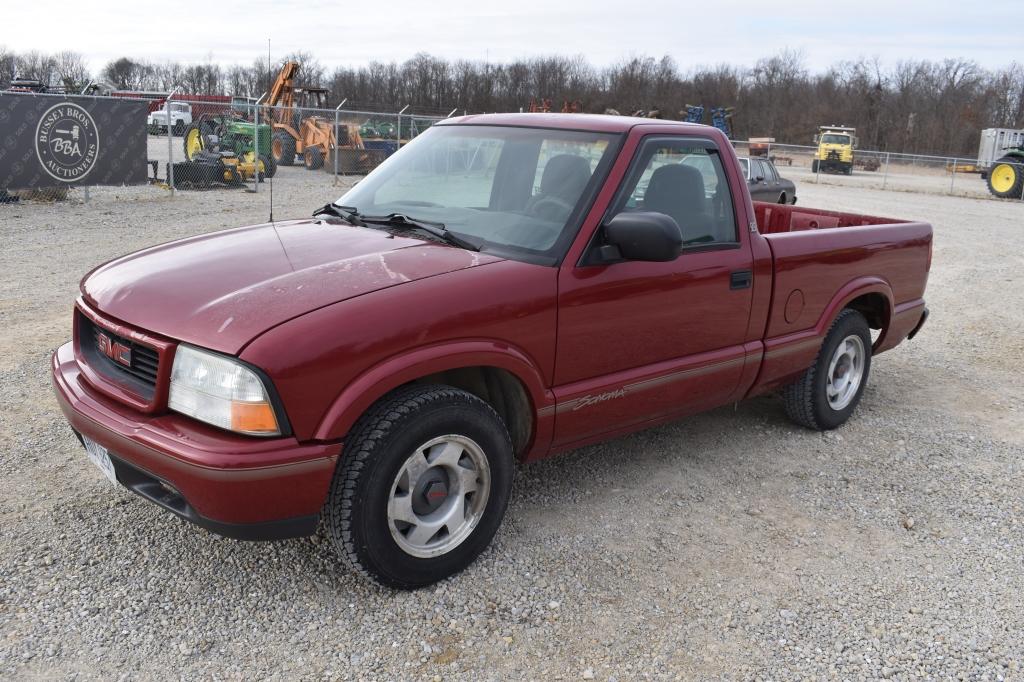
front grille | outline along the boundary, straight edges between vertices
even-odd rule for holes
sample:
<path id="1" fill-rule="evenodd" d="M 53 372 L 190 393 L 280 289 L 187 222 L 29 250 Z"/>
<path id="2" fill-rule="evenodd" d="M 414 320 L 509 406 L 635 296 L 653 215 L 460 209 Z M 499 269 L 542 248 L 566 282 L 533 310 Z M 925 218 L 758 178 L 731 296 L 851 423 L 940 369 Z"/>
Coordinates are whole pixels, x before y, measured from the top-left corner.
<path id="1" fill-rule="evenodd" d="M 114 333 L 98 326 L 83 314 L 80 318 L 81 326 L 81 347 L 90 363 L 96 370 L 109 378 L 127 383 L 137 393 L 144 398 L 151 399 L 155 392 L 159 366 L 159 354 L 157 350 Z M 120 344 L 130 350 L 130 362 L 126 365 L 111 358 L 104 351 L 101 342 L 101 335 L 107 337 L 110 343 Z"/>

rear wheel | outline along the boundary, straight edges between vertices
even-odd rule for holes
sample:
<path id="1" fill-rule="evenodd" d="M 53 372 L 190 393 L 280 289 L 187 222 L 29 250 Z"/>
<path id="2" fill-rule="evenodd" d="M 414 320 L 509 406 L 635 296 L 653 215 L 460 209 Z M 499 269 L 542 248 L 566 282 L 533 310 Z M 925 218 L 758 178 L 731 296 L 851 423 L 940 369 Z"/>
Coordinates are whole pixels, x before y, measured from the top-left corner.
<path id="1" fill-rule="evenodd" d="M 812 160 L 811 169 L 812 173 L 817 173 L 819 169 L 819 162 L 816 158 L 815 160 Z"/>
<path id="2" fill-rule="evenodd" d="M 286 132 L 276 132 L 273 136 L 271 144 L 271 154 L 277 166 L 290 166 L 294 164 L 296 153 L 296 139 Z"/>
<path id="3" fill-rule="evenodd" d="M 1024 188 L 1024 157 L 1005 156 L 997 160 L 990 169 L 987 176 L 987 185 L 990 193 L 999 198 L 1012 198 L 1021 199 Z"/>
<path id="4" fill-rule="evenodd" d="M 360 419 L 347 438 L 325 508 L 325 528 L 337 553 L 351 566 L 382 585 L 409 590 L 430 584 L 463 570 L 487 547 L 501 523 L 510 495 L 514 466 L 510 437 L 501 419 L 489 405 L 466 391 L 439 385 L 419 385 L 397 390 L 377 403 Z"/>
<path id="5" fill-rule="evenodd" d="M 782 193 L 781 193 L 777 202 L 779 204 L 786 204 L 787 202 L 786 194 L 784 192 Z"/>
<path id="6" fill-rule="evenodd" d="M 185 131 L 183 137 L 183 144 L 185 159 L 192 161 L 194 156 L 204 149 L 203 131 L 200 123 L 192 123 Z"/>
<path id="7" fill-rule="evenodd" d="M 815 361 L 797 381 L 783 389 L 782 395 L 788 417 L 797 423 L 815 430 L 828 430 L 836 428 L 847 421 L 859 402 L 868 380 L 871 362 L 871 336 L 867 322 L 861 313 L 851 309 L 845 309 L 839 314 L 829 331 Z"/>
<path id="8" fill-rule="evenodd" d="M 320 147 L 314 146 L 305 148 L 303 156 L 304 164 L 307 170 L 314 170 L 322 168 L 324 164 L 324 156 L 323 151 Z"/>

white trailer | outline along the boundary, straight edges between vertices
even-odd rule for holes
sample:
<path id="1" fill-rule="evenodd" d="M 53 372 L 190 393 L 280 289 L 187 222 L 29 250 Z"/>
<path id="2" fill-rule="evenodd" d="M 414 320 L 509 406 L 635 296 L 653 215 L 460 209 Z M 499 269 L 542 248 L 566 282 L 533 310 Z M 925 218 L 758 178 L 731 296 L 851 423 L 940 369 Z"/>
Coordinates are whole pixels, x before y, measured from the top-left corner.
<path id="1" fill-rule="evenodd" d="M 981 135 L 978 156 L 978 169 L 984 172 L 988 170 L 996 160 L 1006 155 L 1006 150 L 1013 148 L 1024 148 L 1024 130 L 1019 129 L 989 128 L 981 131 Z"/>

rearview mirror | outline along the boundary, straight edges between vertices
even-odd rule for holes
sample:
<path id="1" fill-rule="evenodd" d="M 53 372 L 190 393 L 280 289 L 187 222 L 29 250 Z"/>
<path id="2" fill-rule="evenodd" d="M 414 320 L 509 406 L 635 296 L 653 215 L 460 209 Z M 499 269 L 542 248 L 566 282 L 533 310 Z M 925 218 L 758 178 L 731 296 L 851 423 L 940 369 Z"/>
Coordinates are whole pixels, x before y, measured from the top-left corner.
<path id="1" fill-rule="evenodd" d="M 615 248 L 623 259 L 640 261 L 665 262 L 675 260 L 682 251 L 682 234 L 676 221 L 668 215 L 659 212 L 637 211 L 635 212 L 623 212 L 616 215 L 604 225 L 604 233 L 607 244 Z"/>

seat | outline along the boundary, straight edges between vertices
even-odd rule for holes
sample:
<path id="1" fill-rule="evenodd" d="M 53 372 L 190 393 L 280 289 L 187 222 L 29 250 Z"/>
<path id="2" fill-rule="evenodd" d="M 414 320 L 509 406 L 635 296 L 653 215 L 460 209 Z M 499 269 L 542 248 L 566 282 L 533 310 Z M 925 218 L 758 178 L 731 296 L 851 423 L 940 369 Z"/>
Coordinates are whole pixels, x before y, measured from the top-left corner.
<path id="1" fill-rule="evenodd" d="M 717 242 L 720 236 L 716 234 L 714 220 L 710 214 L 702 175 L 699 170 L 691 166 L 678 164 L 670 164 L 658 168 L 653 172 L 643 199 L 643 206 L 645 210 L 663 213 L 673 218 L 679 226 L 682 233 L 684 242 L 709 236 Z"/>
<path id="2" fill-rule="evenodd" d="M 545 199 L 552 199 L 564 207 L 564 216 L 544 216 L 553 219 L 564 219 L 576 204 L 591 177 L 590 162 L 583 157 L 571 154 L 560 154 L 550 158 L 544 168 L 538 193 L 530 198 L 527 204 L 527 211 L 531 212 L 538 203 Z M 544 214 L 555 212 L 562 213 L 555 204 L 551 209 L 544 210 Z"/>

